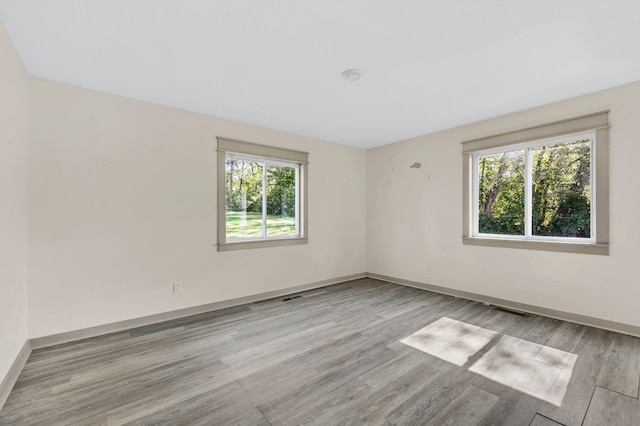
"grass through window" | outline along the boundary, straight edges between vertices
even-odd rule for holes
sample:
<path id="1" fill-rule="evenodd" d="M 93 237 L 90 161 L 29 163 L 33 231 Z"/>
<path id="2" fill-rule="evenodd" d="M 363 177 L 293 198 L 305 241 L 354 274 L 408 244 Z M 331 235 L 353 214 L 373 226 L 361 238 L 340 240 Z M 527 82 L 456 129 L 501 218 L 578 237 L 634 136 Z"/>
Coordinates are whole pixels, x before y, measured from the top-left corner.
<path id="1" fill-rule="evenodd" d="M 226 216 L 227 238 L 233 239 L 254 238 L 260 238 L 262 235 L 262 217 L 260 214 L 239 212 L 227 211 Z M 267 236 L 295 236 L 295 217 L 287 216 L 283 216 L 267 215 Z"/>

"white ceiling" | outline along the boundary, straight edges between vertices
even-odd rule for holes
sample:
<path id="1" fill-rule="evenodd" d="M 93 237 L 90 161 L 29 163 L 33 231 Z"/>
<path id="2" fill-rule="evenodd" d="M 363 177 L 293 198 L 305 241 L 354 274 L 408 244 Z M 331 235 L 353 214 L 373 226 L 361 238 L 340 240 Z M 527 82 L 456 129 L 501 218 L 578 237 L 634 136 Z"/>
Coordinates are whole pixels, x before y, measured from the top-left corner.
<path id="1" fill-rule="evenodd" d="M 0 0 L 0 16 L 29 72 L 35 76 L 358 147 L 373 147 L 640 79 L 640 0 L 455 0 L 445 1 L 409 0 Z M 339 75 L 349 67 L 363 70 L 360 81 L 347 82 Z"/>

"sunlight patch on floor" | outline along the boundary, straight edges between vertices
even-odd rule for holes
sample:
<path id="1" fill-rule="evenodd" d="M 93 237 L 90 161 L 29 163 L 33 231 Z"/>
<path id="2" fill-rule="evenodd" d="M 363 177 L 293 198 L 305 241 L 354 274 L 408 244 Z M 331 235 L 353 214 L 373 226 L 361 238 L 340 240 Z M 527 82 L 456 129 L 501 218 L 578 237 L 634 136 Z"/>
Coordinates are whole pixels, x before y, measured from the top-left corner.
<path id="1" fill-rule="evenodd" d="M 478 351 L 488 343 L 497 333 L 493 331 L 480 327 L 455 320 L 445 317 L 443 317 L 410 336 L 400 341 L 401 342 L 416 349 L 457 365 L 462 366 Z"/>
<path id="2" fill-rule="evenodd" d="M 503 335 L 488 346 L 492 340 L 498 333 L 481 327 L 448 318 L 442 317 L 412 335 L 401 340 L 402 343 L 456 365 L 463 366 L 477 353 L 487 345 L 486 353 L 469 368 L 470 371 L 516 390 L 558 406 L 562 405 L 578 355 L 507 335 Z"/>
<path id="3" fill-rule="evenodd" d="M 561 406 L 577 359 L 577 355 L 510 336 L 505 335 L 479 360 L 468 370 L 519 391 L 548 402 L 557 406 Z"/>

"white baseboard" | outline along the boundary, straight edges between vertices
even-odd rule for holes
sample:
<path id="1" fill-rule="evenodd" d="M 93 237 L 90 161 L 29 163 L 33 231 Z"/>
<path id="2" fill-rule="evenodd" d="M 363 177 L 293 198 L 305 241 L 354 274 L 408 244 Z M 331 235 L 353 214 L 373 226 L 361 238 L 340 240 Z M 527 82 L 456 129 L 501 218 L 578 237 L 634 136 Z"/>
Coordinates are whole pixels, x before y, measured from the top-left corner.
<path id="1" fill-rule="evenodd" d="M 26 340 L 4 379 L 0 383 L 0 410 L 1 410 L 16 382 L 31 353 L 32 348 L 29 340 Z"/>
<path id="2" fill-rule="evenodd" d="M 36 349 L 117 332 L 123 331 L 134 328 L 172 320 L 213 311 L 291 294 L 366 277 L 366 273 L 362 273 L 349 275 L 286 288 L 228 300 L 201 305 L 153 315 L 107 324 L 51 335 L 31 339 L 31 348 Z"/>
<path id="3" fill-rule="evenodd" d="M 515 310 L 539 315 L 616 332 L 633 336 L 640 337 L 640 327 L 628 324 L 572 313 L 557 310 L 533 305 L 526 304 L 479 294 L 434 285 L 426 283 L 419 282 L 368 272 L 367 277 L 384 281 L 457 297 Z"/>

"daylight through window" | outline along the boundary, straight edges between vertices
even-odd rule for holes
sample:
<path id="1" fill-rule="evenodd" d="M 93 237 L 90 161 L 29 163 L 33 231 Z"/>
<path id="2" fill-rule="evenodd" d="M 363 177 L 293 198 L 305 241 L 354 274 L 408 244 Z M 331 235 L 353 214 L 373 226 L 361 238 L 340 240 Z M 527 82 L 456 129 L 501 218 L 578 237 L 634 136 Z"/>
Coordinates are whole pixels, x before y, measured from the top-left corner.
<path id="1" fill-rule="evenodd" d="M 609 254 L 609 177 L 608 164 L 609 136 L 608 111 L 606 111 L 548 124 L 463 142 L 463 244 L 594 254 Z"/>
<path id="2" fill-rule="evenodd" d="M 573 238 L 591 240 L 592 221 L 593 177 L 591 154 L 596 134 L 590 133 L 565 138 L 532 143 L 521 146 L 516 149 L 510 148 L 473 154 L 475 175 L 474 198 L 477 202 L 475 213 L 475 235 L 490 234 L 550 239 L 559 238 Z"/>
<path id="3" fill-rule="evenodd" d="M 220 251 L 306 243 L 306 186 L 307 154 L 301 152 L 221 138 L 218 138 L 218 215 L 218 247 Z"/>
<path id="4" fill-rule="evenodd" d="M 258 159 L 253 159 L 232 154 L 227 154 L 225 163 L 226 177 L 226 241 L 269 238 L 274 237 L 298 237 L 299 222 L 297 189 L 299 180 L 299 165 L 276 162 Z"/>

